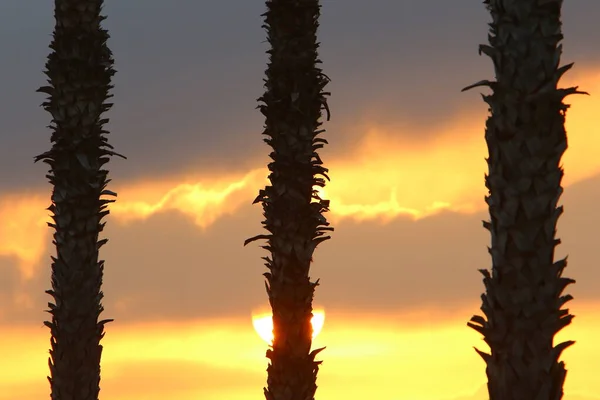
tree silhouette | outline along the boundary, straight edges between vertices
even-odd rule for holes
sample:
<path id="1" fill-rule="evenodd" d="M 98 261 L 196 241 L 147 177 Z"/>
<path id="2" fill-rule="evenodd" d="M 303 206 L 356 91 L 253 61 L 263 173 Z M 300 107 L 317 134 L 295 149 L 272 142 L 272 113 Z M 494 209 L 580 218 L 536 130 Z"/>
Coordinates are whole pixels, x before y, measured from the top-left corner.
<path id="1" fill-rule="evenodd" d="M 107 203 L 114 201 L 100 198 L 105 195 L 116 197 L 116 193 L 106 190 L 108 172 L 102 168 L 115 153 L 107 142 L 103 125 L 109 121 L 101 115 L 112 106 L 108 102 L 111 78 L 114 74 L 112 55 L 106 43 L 109 35 L 101 26 L 102 0 L 55 0 L 55 26 L 45 73 L 49 84 L 37 90 L 50 95 L 42 106 L 51 114 L 52 150 L 35 157 L 35 162 L 42 160 L 50 165 L 49 180 L 53 187 L 50 209 L 54 223 L 48 223 L 55 230 L 53 243 L 56 247 L 56 257 L 52 257 L 52 289 L 46 292 L 53 297 L 54 303 L 47 303 L 53 320 L 44 322 L 51 330 L 50 373 L 51 399 L 56 400 L 97 400 L 99 392 L 101 351 L 100 339 L 104 336 L 104 324 L 112 320 L 98 320 L 103 309 L 101 288 L 104 260 L 98 260 L 99 249 L 108 239 L 97 240 L 105 224 L 100 220 L 108 214 Z"/>
<path id="2" fill-rule="evenodd" d="M 259 107 L 266 120 L 264 133 L 266 142 L 272 147 L 269 179 L 271 184 L 260 192 L 254 203 L 262 202 L 265 219 L 262 224 L 271 234 L 256 236 L 247 240 L 245 244 L 258 239 L 267 239 L 268 243 L 264 248 L 271 252 L 271 257 L 264 257 L 268 270 L 265 274 L 267 291 L 273 314 L 274 338 L 272 348 L 266 352 L 270 362 L 268 369 L 268 387 L 263 390 L 267 400 L 310 400 L 314 398 L 319 361 L 314 358 L 321 349 L 311 351 L 312 339 L 312 300 L 318 281 L 310 282 L 309 271 L 313 253 L 319 243 L 330 238 L 324 232 L 332 230 L 322 213 L 328 210 L 329 202 L 320 198 L 314 186 L 325 186 L 326 171 L 317 152 L 327 141 L 317 136 L 323 132 L 320 128 L 321 109 L 326 108 L 329 117 L 324 88 L 328 80 L 319 67 L 317 33 L 320 6 L 318 0 L 268 0 L 264 26 L 268 36 L 270 61 L 266 73 L 266 93 L 258 100 L 263 103 Z"/>
<path id="3" fill-rule="evenodd" d="M 573 280 L 561 276 L 567 259 L 554 261 L 554 249 L 561 241 L 555 238 L 557 221 L 563 210 L 557 203 L 563 190 L 561 184 L 563 173 L 560 160 L 567 147 L 567 138 L 564 124 L 567 107 L 562 100 L 568 95 L 578 93 L 577 88 L 558 89 L 557 85 L 562 75 L 573 65 L 559 66 L 562 47 L 561 18 L 562 0 L 525 0 L 513 1 L 485 0 L 486 5 L 491 14 L 489 45 L 480 45 L 480 51 L 493 59 L 496 81 L 481 81 L 464 89 L 488 85 L 494 93 L 483 97 L 491 112 L 486 124 L 485 136 L 489 152 L 488 164 L 489 172 L 485 179 L 490 218 L 483 226 L 491 232 L 492 270 L 483 269 L 485 292 L 481 309 L 485 317 L 474 315 L 468 325 L 482 334 L 491 351 L 491 355 L 476 349 L 485 361 L 490 400 L 559 400 L 562 396 L 566 370 L 559 358 L 563 350 L 575 342 L 569 341 L 553 346 L 553 337 L 572 320 L 573 316 L 562 306 L 573 297 L 561 293 Z"/>

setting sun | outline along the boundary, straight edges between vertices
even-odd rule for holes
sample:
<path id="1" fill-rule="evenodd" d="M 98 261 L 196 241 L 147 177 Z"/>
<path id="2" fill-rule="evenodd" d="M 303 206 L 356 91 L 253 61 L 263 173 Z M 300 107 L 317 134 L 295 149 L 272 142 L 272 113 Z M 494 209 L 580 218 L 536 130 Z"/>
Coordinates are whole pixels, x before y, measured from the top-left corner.
<path id="1" fill-rule="evenodd" d="M 268 344 L 272 344 L 273 338 L 273 325 L 271 312 L 267 314 L 263 314 L 255 315 L 252 317 L 254 329 L 261 338 Z M 314 310 L 312 319 L 311 321 L 313 329 L 313 333 L 312 338 L 315 339 L 322 329 L 324 324 L 325 316 L 324 310 Z"/>

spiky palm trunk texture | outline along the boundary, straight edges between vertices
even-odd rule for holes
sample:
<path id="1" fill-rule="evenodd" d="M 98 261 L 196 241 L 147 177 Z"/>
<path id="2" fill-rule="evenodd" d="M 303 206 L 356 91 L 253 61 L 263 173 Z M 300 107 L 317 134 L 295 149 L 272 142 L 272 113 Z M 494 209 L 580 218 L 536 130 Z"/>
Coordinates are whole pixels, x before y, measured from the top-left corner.
<path id="1" fill-rule="evenodd" d="M 317 136 L 324 131 L 319 129 L 322 108 L 328 109 L 323 89 L 328 80 L 319 67 L 317 33 L 320 6 L 318 0 L 268 0 L 264 26 L 268 35 L 270 61 L 266 73 L 266 93 L 259 99 L 262 103 L 259 108 L 266 118 L 264 134 L 266 142 L 272 147 L 269 179 L 271 184 L 261 191 L 255 202 L 262 202 L 265 219 L 262 224 L 271 234 L 256 236 L 247 240 L 245 244 L 257 239 L 269 239 L 266 247 L 272 258 L 264 257 L 269 272 L 265 273 L 267 290 L 273 314 L 274 342 L 266 354 L 269 359 L 267 388 L 263 390 L 267 400 L 314 400 L 319 361 L 315 361 L 315 356 L 321 349 L 311 351 L 312 337 L 312 300 L 318 281 L 310 282 L 309 271 L 313 253 L 317 245 L 330 237 L 322 235 L 331 228 L 322 213 L 328 210 L 329 202 L 320 198 L 313 186 L 324 186 L 327 171 L 316 151 L 328 142 Z"/>
<path id="2" fill-rule="evenodd" d="M 468 325 L 482 334 L 492 353 L 488 354 L 476 349 L 485 361 L 490 400 L 558 400 L 562 398 L 566 372 L 564 364 L 559 358 L 563 350 L 575 342 L 569 341 L 553 345 L 554 335 L 571 322 L 573 316 L 562 306 L 573 297 L 561 293 L 573 280 L 561 276 L 567 259 L 554 260 L 554 250 L 561 241 L 555 238 L 557 221 L 563 210 L 557 203 L 562 192 L 561 181 L 564 174 L 559 162 L 567 146 L 567 138 L 564 126 L 567 105 L 562 102 L 567 95 L 578 93 L 577 88 L 557 89 L 559 79 L 573 64 L 559 67 L 562 37 L 560 20 L 562 0 L 485 0 L 492 19 L 488 45 L 480 45 L 480 51 L 492 59 L 495 67 L 496 81 L 482 81 L 464 89 L 488 85 L 494 93 L 483 98 L 490 107 L 491 115 L 487 120 L 485 136 L 489 153 L 487 161 L 489 170 L 485 182 L 490 194 L 486 198 L 491 219 L 483 224 L 491 233 L 492 271 L 480 270 L 484 277 L 485 292 L 481 309 L 486 318 L 474 315 Z"/>
<path id="3" fill-rule="evenodd" d="M 55 28 L 45 72 L 49 85 L 37 90 L 50 95 L 42 105 L 51 115 L 51 150 L 36 157 L 36 161 L 42 160 L 50 165 L 49 181 L 53 186 L 50 209 L 54 223 L 48 223 L 55 230 L 53 243 L 56 247 L 56 257 L 52 257 L 52 289 L 46 292 L 53 297 L 54 303 L 48 303 L 52 321 L 44 322 L 51 330 L 50 373 L 51 399 L 56 400 L 97 400 L 99 394 L 101 347 L 100 341 L 104 334 L 104 324 L 110 320 L 99 321 L 99 315 L 103 311 L 101 287 L 104 261 L 98 259 L 99 249 L 108 239 L 98 240 L 104 225 L 101 220 L 108 212 L 106 204 L 114 200 L 101 199 L 101 195 L 117 195 L 105 189 L 108 182 L 107 173 L 102 167 L 114 153 L 107 141 L 103 127 L 108 120 L 100 117 L 111 105 L 106 102 L 114 73 L 112 55 L 106 44 L 109 35 L 101 27 L 101 0 L 55 0 Z"/>

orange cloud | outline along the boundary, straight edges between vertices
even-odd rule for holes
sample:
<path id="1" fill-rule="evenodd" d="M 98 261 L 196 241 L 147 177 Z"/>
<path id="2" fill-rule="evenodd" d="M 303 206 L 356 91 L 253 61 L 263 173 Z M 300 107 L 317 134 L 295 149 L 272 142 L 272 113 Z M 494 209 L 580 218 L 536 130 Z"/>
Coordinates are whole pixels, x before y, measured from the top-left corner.
<path id="1" fill-rule="evenodd" d="M 488 172 L 484 159 L 488 155 L 484 135 L 487 105 L 482 102 L 479 110 L 458 116 L 445 124 L 428 128 L 412 126 L 408 123 L 396 128 L 372 124 L 365 127 L 365 135 L 352 152 L 329 162 L 331 181 L 322 193 L 330 199 L 333 219 L 352 218 L 360 220 L 377 218 L 385 221 L 403 214 L 419 219 L 445 209 L 460 212 L 473 212 L 485 209 L 483 198 L 487 191 L 484 185 L 484 173 Z M 600 98 L 592 95 L 600 92 L 600 73 L 596 71 L 583 71 L 576 74 L 570 74 L 560 85 L 565 87 L 578 85 L 584 90 L 591 92 L 592 96 L 571 96 L 565 101 L 572 105 L 567 115 L 566 127 L 568 132 L 569 147 L 563 159 L 565 171 L 565 187 L 600 173 L 600 131 L 597 111 L 600 107 Z M 398 133 L 411 130 L 411 135 Z M 432 138 L 424 141 L 421 137 Z"/>
<path id="2" fill-rule="evenodd" d="M 151 181 L 135 183 L 126 186 L 116 187 L 118 201 L 109 205 L 111 213 L 108 219 L 125 224 L 145 219 L 157 213 L 175 210 L 192 218 L 200 228 L 205 229 L 221 216 L 234 213 L 242 204 L 251 202 L 258 193 L 259 186 L 265 183 L 266 169 L 258 169 L 241 176 L 227 176 L 215 178 L 198 177 L 194 178 L 174 179 L 163 181 Z M 18 261 L 19 268 L 24 278 L 29 280 L 34 274 L 35 266 L 46 253 L 52 232 L 45 223 L 51 222 L 50 212 L 46 210 L 50 203 L 50 187 L 47 197 L 41 195 L 21 194 L 6 195 L 0 198 L 0 219 L 4 222 L 0 226 L 0 256 L 15 257 Z"/>
<path id="3" fill-rule="evenodd" d="M 240 177 L 232 176 L 220 177 L 212 180 L 200 177 L 192 178 L 186 178 L 185 182 L 174 180 L 162 182 L 155 182 L 151 181 L 130 185 L 117 190 L 119 194 L 118 201 L 110 206 L 111 213 L 118 221 L 126 223 L 146 218 L 160 212 L 175 210 L 192 217 L 199 227 L 206 228 L 221 216 L 234 213 L 238 207 L 253 200 L 258 193 L 257 182 L 264 180 L 265 169 L 258 169 L 249 172 Z"/>
<path id="4" fill-rule="evenodd" d="M 485 209 L 483 176 L 487 169 L 484 159 L 488 154 L 483 136 L 487 111 L 484 102 L 477 112 L 458 116 L 444 125 L 418 129 L 407 124 L 397 128 L 373 125 L 364 127 L 365 135 L 352 151 L 337 155 L 333 146 L 326 148 L 324 158 L 332 179 L 321 192 L 323 197 L 331 200 L 331 211 L 327 217 L 334 223 L 344 218 L 389 220 L 403 215 L 418 219 L 443 210 L 471 213 Z M 118 201 L 110 205 L 111 217 L 118 223 L 130 223 L 147 218 L 157 213 L 175 210 L 189 216 L 203 230 L 222 216 L 233 213 L 242 205 L 251 202 L 266 183 L 267 168 L 259 168 L 245 173 L 217 176 L 193 174 L 180 174 L 161 181 L 149 179 L 144 181 L 115 184 L 113 189 L 119 193 Z M 13 194 L 0 197 L 0 218 L 5 222 L 0 227 L 0 256 L 16 257 L 24 277 L 31 277 L 35 263 L 40 260 L 46 248 L 50 232 L 43 227 L 48 218 L 49 195 Z M 600 124 L 596 123 L 600 97 L 574 96 L 567 99 L 572 105 L 567 117 L 569 145 L 564 161 L 566 186 L 600 173 Z M 577 85 L 592 93 L 600 93 L 600 72 L 574 70 L 578 72 L 569 74 L 561 86 Z M 432 139 L 423 140 L 417 130 L 430 129 L 431 134 L 421 136 Z M 401 130 L 413 130 L 413 135 L 398 135 Z M 410 141 L 401 137 L 414 137 Z"/>
<path id="5" fill-rule="evenodd" d="M 0 200 L 0 242 L 0 256 L 17 258 L 19 267 L 25 279 L 33 277 L 35 265 L 39 260 L 47 247 L 47 241 L 50 232 L 45 222 L 50 222 L 49 213 L 46 209 L 50 204 L 50 194 L 46 197 L 31 195 L 13 195 L 4 195 Z"/>
<path id="6" fill-rule="evenodd" d="M 335 218 L 374 219 L 388 220 L 401 215 L 409 215 L 415 218 L 424 217 L 445 208 L 460 211 L 472 211 L 478 209 L 484 195 L 483 180 L 485 145 L 481 137 L 479 124 L 461 118 L 445 127 L 438 127 L 433 139 L 426 142 L 420 141 L 416 134 L 414 140 L 401 140 L 394 130 L 374 126 L 366 129 L 366 133 L 353 152 L 330 162 L 331 178 L 323 194 L 331 199 L 331 209 Z"/>
<path id="7" fill-rule="evenodd" d="M 411 126 L 409 122 L 397 128 L 373 125 L 364 127 L 365 135 L 351 152 L 338 155 L 331 146 L 326 149 L 333 154 L 324 158 L 330 170 L 331 180 L 324 189 L 318 188 L 322 196 L 331 200 L 330 218 L 334 221 L 345 218 L 390 220 L 400 215 L 408 215 L 414 218 L 421 218 L 443 210 L 472 213 L 486 208 L 483 198 L 486 193 L 483 180 L 487 167 L 484 160 L 488 153 L 484 139 L 484 128 L 488 107 L 482 101 L 480 110 L 458 116 L 446 124 L 425 128 Z M 193 217 L 197 225 L 206 228 L 222 215 L 233 212 L 246 201 L 250 201 L 266 183 L 267 169 L 261 168 L 236 176 L 221 177 L 208 181 L 205 177 L 187 176 L 184 182 L 176 179 L 160 183 L 152 181 L 142 184 L 122 187 L 118 201 L 110 208 L 119 220 L 128 221 L 143 218 L 164 210 L 177 210 Z M 600 173 L 600 160 L 596 156 L 600 151 L 600 135 L 595 120 L 596 110 L 600 108 L 600 97 L 573 96 L 567 99 L 572 105 L 567 117 L 567 128 L 569 136 L 569 149 L 564 158 L 566 186 Z M 600 93 L 600 72 L 584 71 L 566 78 L 562 86 L 579 84 L 586 90 Z M 399 135 L 399 131 L 413 130 L 413 135 Z M 424 129 L 428 129 L 427 134 L 418 135 Z"/>

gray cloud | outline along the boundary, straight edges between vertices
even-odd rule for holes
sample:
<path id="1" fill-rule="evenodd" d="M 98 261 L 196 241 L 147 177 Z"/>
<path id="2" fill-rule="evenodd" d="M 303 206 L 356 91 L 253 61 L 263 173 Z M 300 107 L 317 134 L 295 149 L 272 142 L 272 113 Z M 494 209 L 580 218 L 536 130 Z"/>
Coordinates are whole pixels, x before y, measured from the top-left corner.
<path id="1" fill-rule="evenodd" d="M 253 308 L 267 304 L 262 275 L 265 270 L 261 258 L 266 252 L 257 245 L 242 247 L 243 240 L 260 232 L 260 207 L 246 206 L 233 215 L 222 218 L 204 232 L 183 215 L 174 212 L 155 215 L 145 221 L 123 226 L 109 219 L 106 231 L 109 242 L 103 249 L 106 267 L 104 284 L 106 315 L 123 323 L 140 320 L 201 318 L 227 315 L 248 316 Z M 491 267 L 486 248 L 489 242 L 488 233 L 480 225 L 486 214 L 468 215 L 445 213 L 414 222 L 407 219 L 399 218 L 383 226 L 378 222 L 362 222 L 340 221 L 331 240 L 322 244 L 315 253 L 312 276 L 321 279 L 321 286 L 317 288 L 316 301 L 327 308 L 348 312 L 408 311 L 424 307 L 430 307 L 451 312 L 471 306 L 476 313 L 483 286 L 478 269 Z M 599 300 L 596 282 L 600 281 L 600 273 L 594 264 L 597 244 L 593 230 L 600 222 L 600 213 L 594 211 L 600 198 L 600 176 L 567 188 L 564 199 L 565 213 L 560 222 L 559 234 L 564 244 L 559 247 L 558 255 L 570 254 L 566 275 L 577 279 L 577 283 L 567 289 L 575 297 L 574 306 L 578 301 Z M 27 309 L 14 304 L 1 321 L 41 321 L 48 296 L 43 293 L 49 283 L 47 257 L 39 275 L 25 285 L 12 278 L 13 293 L 24 292 L 33 295 L 33 307 Z"/>
<path id="2" fill-rule="evenodd" d="M 188 0 L 175 0 L 167 3 L 154 0 L 130 0 L 123 2 L 108 0 L 105 8 L 108 18 L 106 25 L 112 36 L 110 43 L 116 57 L 115 107 L 110 113 L 111 143 L 130 159 L 110 164 L 113 177 L 119 179 L 165 175 L 182 168 L 230 169 L 234 158 L 236 168 L 253 166 L 265 160 L 268 150 L 261 141 L 262 117 L 255 108 L 257 96 L 261 95 L 267 48 L 260 15 L 264 9 L 264 1 L 233 0 L 208 3 Z M 324 0 L 320 38 L 325 71 L 333 80 L 330 85 L 333 119 L 327 126 L 333 151 L 340 152 L 364 133 L 360 124 L 366 118 L 373 123 L 394 124 L 407 119 L 416 126 L 442 122 L 460 109 L 485 108 L 477 95 L 459 93 L 460 88 L 477 80 L 494 76 L 491 64 L 485 57 L 477 57 L 477 45 L 485 40 L 488 17 L 482 4 L 468 0 L 414 0 L 398 2 L 372 0 L 367 8 L 358 0 Z M 39 106 L 44 97 L 33 91 L 46 80 L 42 74 L 53 24 L 52 4 L 38 0 L 23 1 L 10 0 L 0 3 L 0 46 L 3 50 L 0 106 L 5 112 L 0 119 L 0 148 L 5 149 L 0 164 L 0 191 L 43 185 L 46 166 L 34 166 L 31 158 L 49 147 L 48 116 Z M 597 52 L 591 52 L 599 38 L 594 18 L 600 11 L 600 3 L 573 1 L 564 4 L 565 60 L 590 65 L 597 62 Z"/>

